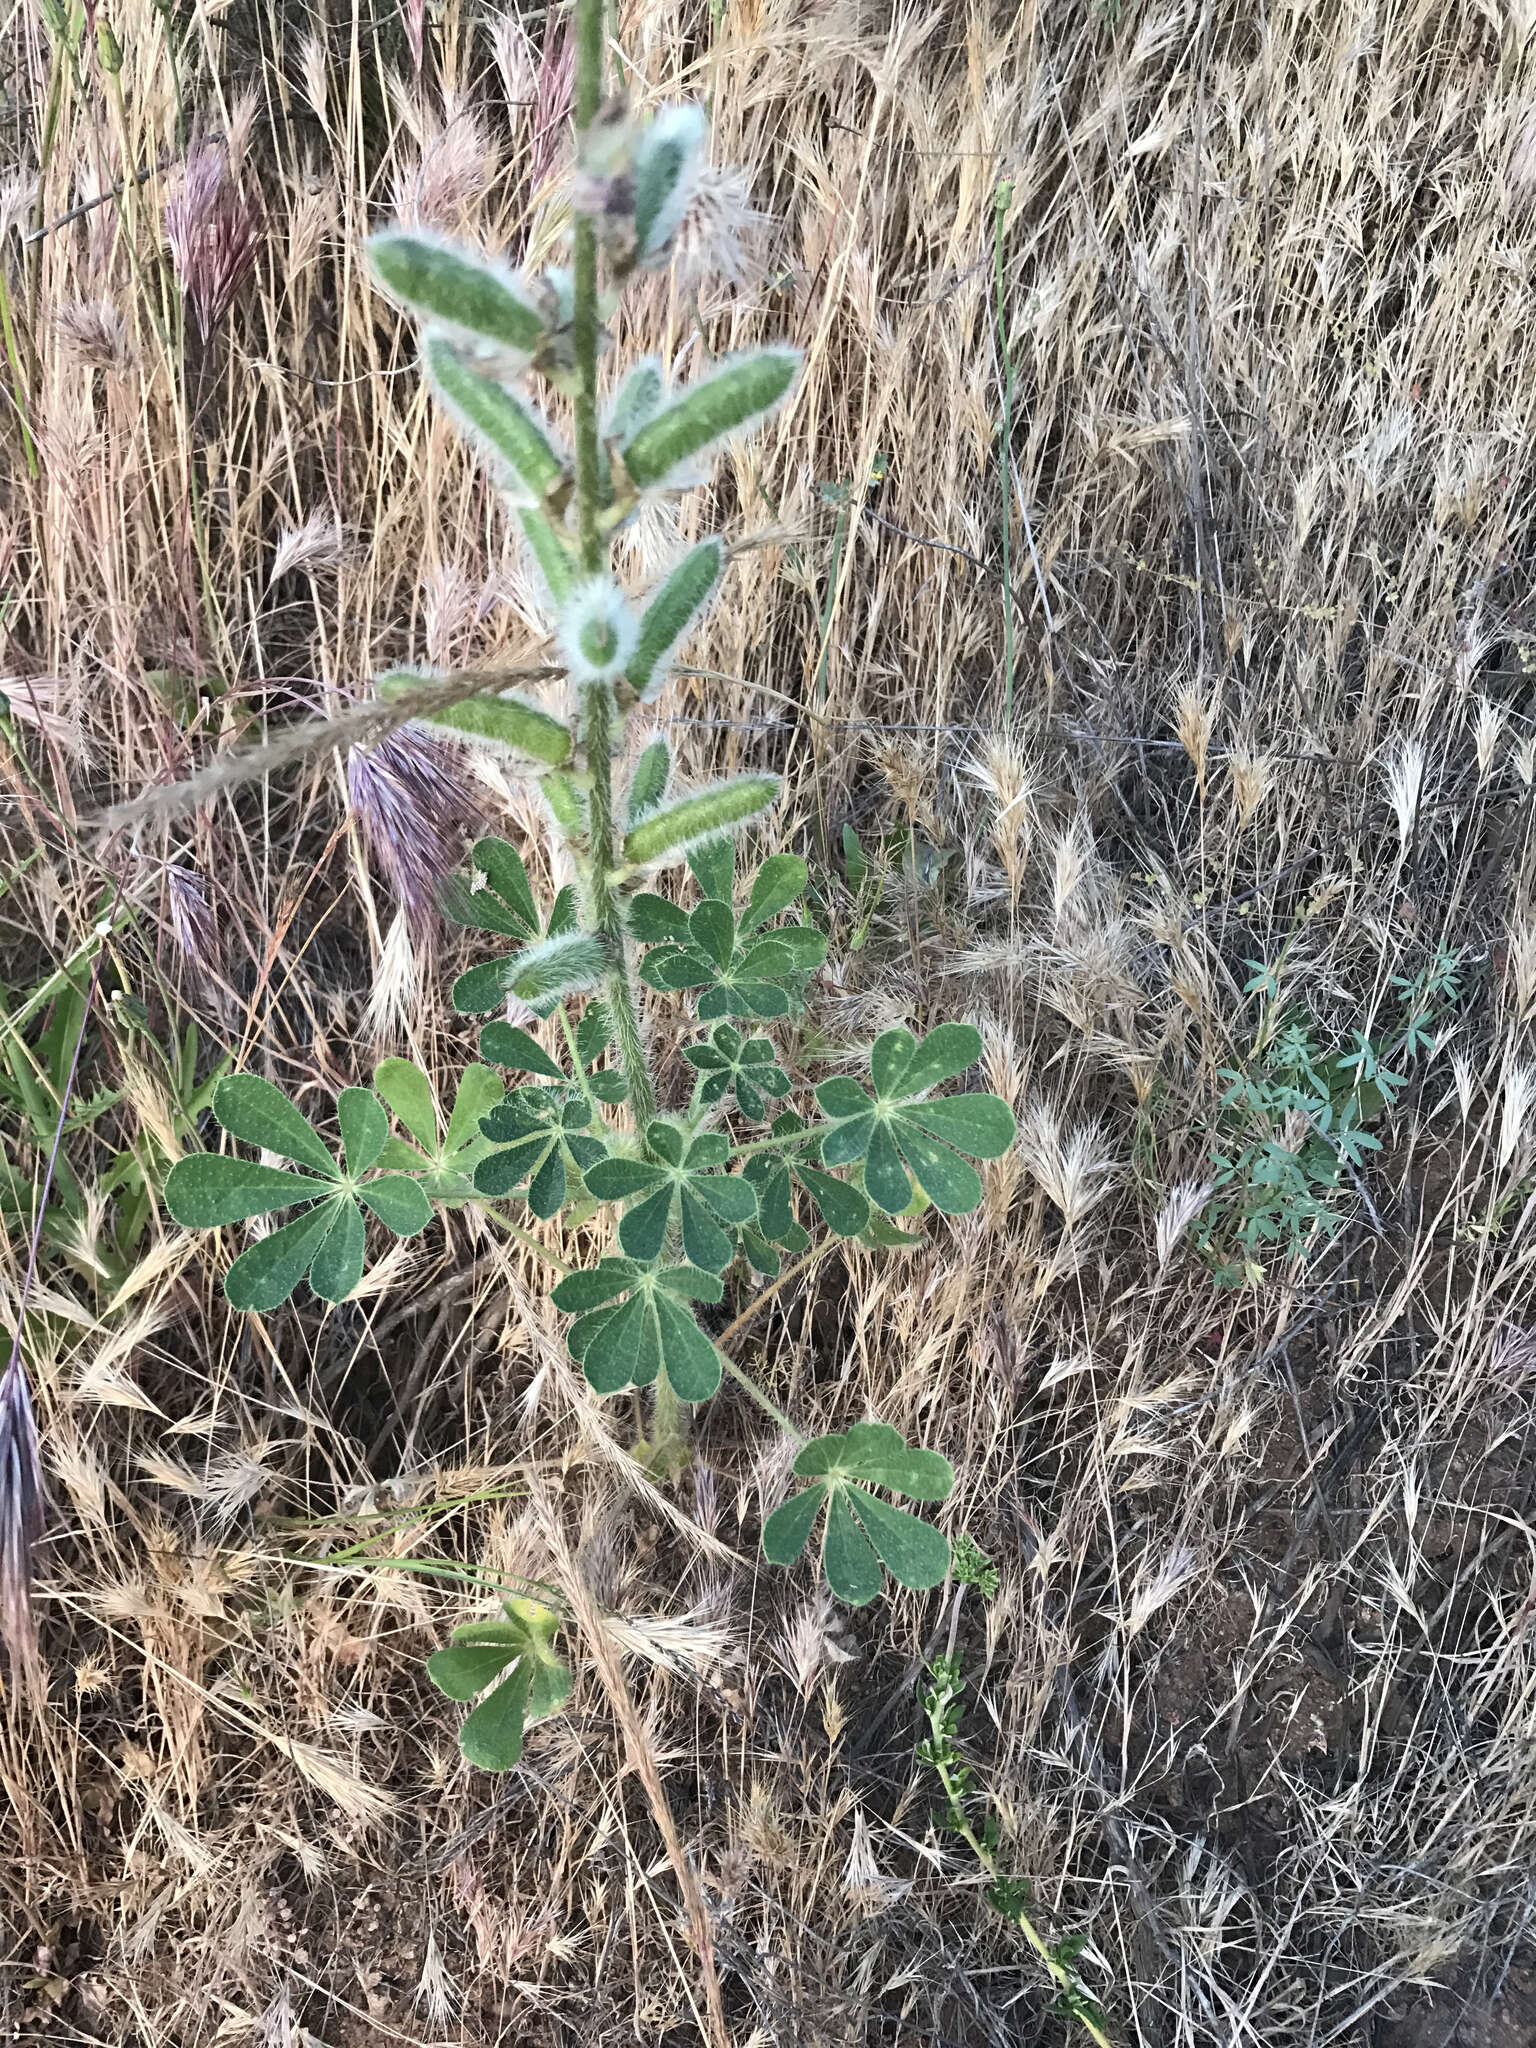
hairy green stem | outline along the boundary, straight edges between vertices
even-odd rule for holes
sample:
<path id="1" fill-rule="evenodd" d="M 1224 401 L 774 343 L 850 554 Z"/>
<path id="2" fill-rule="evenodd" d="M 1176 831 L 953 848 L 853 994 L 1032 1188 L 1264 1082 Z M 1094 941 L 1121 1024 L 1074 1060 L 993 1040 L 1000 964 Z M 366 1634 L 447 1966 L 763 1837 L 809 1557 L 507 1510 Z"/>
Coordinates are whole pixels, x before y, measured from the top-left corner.
<path id="1" fill-rule="evenodd" d="M 589 685 L 584 700 L 583 736 L 591 782 L 588 794 L 589 830 L 588 882 L 593 923 L 608 950 L 609 966 L 604 987 L 632 1111 L 641 1136 L 656 1113 L 656 1097 L 646 1058 L 632 975 L 629 939 L 615 882 L 615 836 L 613 810 L 613 697 L 608 684 Z"/>
<path id="2" fill-rule="evenodd" d="M 565 1003 L 557 1005 L 557 1013 L 572 1063 L 572 1070 L 581 1087 L 593 1119 L 600 1126 L 603 1122 L 601 1112 L 580 1052 L 575 1031 Z"/>
<path id="3" fill-rule="evenodd" d="M 589 849 L 586 878 L 594 927 L 607 949 L 609 964 L 604 987 L 632 1111 L 641 1137 L 656 1112 L 655 1090 L 646 1059 L 622 904 L 616 886 L 620 864 L 614 814 L 613 767 L 616 705 L 608 684 L 592 684 L 584 694 L 582 731 L 588 774 Z M 582 569 L 596 575 L 606 567 L 606 546 L 599 527 L 599 460 L 597 419 L 598 287 L 596 236 L 592 219 L 580 214 L 575 224 L 573 343 L 576 373 L 576 505 Z M 603 0 L 576 0 L 575 116 L 578 136 L 589 127 L 601 104 L 603 81 Z"/>
<path id="4" fill-rule="evenodd" d="M 581 213 L 575 222 L 573 254 L 573 344 L 578 383 L 575 401 L 577 513 L 582 569 L 588 576 L 601 572 L 605 551 L 598 527 L 599 469 L 597 410 L 598 297 L 596 231 L 591 217 Z M 574 111 L 579 148 L 601 104 L 603 77 L 603 0 L 577 0 Z"/>

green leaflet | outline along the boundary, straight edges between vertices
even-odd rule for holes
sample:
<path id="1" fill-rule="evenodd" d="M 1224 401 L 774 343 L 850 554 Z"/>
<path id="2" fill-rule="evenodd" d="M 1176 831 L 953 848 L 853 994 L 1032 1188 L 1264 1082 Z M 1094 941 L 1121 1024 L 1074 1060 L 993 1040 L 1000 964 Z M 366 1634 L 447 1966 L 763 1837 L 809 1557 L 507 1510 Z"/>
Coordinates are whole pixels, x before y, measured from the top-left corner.
<path id="1" fill-rule="evenodd" d="M 505 751 L 522 761 L 532 758 L 558 768 L 569 760 L 572 749 L 572 734 L 562 722 L 515 692 L 495 693 L 487 692 L 420 714 L 421 721 Z M 467 679 L 461 675 L 438 675 L 427 671 L 395 670 L 375 678 L 374 693 L 386 700 L 412 694 L 432 683 L 460 683 Z"/>
<path id="2" fill-rule="evenodd" d="M 423 233 L 385 230 L 374 235 L 367 246 L 374 274 L 394 297 L 416 313 L 427 315 L 530 360 L 544 339 L 543 321 L 516 275 L 482 256 Z"/>
<path id="3" fill-rule="evenodd" d="M 660 693 L 672 660 L 682 640 L 698 624 L 719 588 L 725 565 L 725 549 L 719 538 L 711 538 L 692 548 L 650 594 L 641 618 L 638 640 L 626 668 L 627 679 L 642 701 L 651 702 Z"/>
<path id="4" fill-rule="evenodd" d="M 332 1178 L 340 1177 L 330 1152 L 303 1115 L 273 1084 L 258 1076 L 236 1074 L 221 1081 L 215 1090 L 212 1107 L 221 1127 L 246 1143 L 278 1154 Z"/>
<path id="5" fill-rule="evenodd" d="M 726 359 L 720 366 L 667 404 L 622 446 L 623 461 L 632 483 L 640 490 L 663 488 L 710 446 L 736 431 L 761 421 L 782 402 L 793 384 L 802 357 L 796 349 L 773 347 Z"/>
<path id="6" fill-rule="evenodd" d="M 725 833 L 771 807 L 779 794 L 780 780 L 776 775 L 739 777 L 677 799 L 652 812 L 625 836 L 624 859 L 634 867 L 656 864 L 682 856 L 690 844 Z"/>
<path id="7" fill-rule="evenodd" d="M 520 396 L 468 366 L 443 337 L 429 334 L 423 346 L 423 359 L 433 385 L 462 428 L 494 456 L 508 483 L 538 506 L 565 477 L 567 465 L 550 428 Z"/>

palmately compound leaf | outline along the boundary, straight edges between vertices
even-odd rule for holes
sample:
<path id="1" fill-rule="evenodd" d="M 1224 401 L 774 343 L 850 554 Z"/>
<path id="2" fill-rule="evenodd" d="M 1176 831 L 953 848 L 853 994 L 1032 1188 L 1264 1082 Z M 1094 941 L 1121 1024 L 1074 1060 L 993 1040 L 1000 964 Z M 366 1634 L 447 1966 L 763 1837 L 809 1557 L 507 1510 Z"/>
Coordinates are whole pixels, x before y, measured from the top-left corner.
<path id="1" fill-rule="evenodd" d="M 473 1196 L 472 1173 L 477 1162 L 491 1148 L 479 1131 L 480 1119 L 502 1099 L 505 1091 L 499 1078 L 489 1066 L 471 1063 L 461 1074 L 444 1133 L 437 1098 L 426 1075 L 410 1060 L 393 1057 L 378 1062 L 373 1086 L 413 1142 L 390 1137 L 379 1154 L 379 1165 L 420 1173 L 421 1186 L 433 1201 L 447 1207 L 460 1207 Z"/>
<path id="2" fill-rule="evenodd" d="M 345 1299 L 363 1275 L 366 1247 L 365 1205 L 398 1236 L 416 1234 L 431 1218 L 431 1203 L 418 1183 L 399 1174 L 369 1170 L 387 1164 L 388 1123 L 379 1100 L 366 1089 L 346 1089 L 337 1103 L 345 1166 L 338 1166 L 316 1131 L 278 1089 L 258 1076 L 227 1076 L 213 1092 L 214 1115 L 229 1135 L 302 1163 L 309 1170 L 297 1172 L 231 1156 L 193 1155 L 176 1162 L 165 1179 L 165 1201 L 173 1219 L 189 1228 L 212 1228 L 304 1204 L 303 1213 L 251 1244 L 232 1264 L 224 1280 L 225 1297 L 238 1309 L 266 1313 L 282 1304 L 307 1272 L 313 1293 L 332 1303 Z"/>
<path id="3" fill-rule="evenodd" d="M 953 1487 L 953 1467 L 937 1453 L 907 1446 L 897 1430 L 878 1423 L 860 1423 L 848 1431 L 814 1439 L 796 1456 L 795 1473 L 814 1482 L 806 1491 L 787 1500 L 764 1524 L 761 1547 L 771 1564 L 792 1564 L 806 1545 L 823 1502 L 827 1509 L 821 1564 L 831 1591 L 848 1605 L 865 1605 L 880 1589 L 882 1564 L 903 1587 L 923 1591 L 941 1582 L 949 1567 L 949 1545 L 942 1533 L 909 1512 L 880 1499 L 869 1490 L 872 1485 L 922 1500 L 943 1500 Z"/>
<path id="4" fill-rule="evenodd" d="M 586 1174 L 606 1157 L 606 1139 L 592 1134 L 593 1110 L 584 1093 L 569 1083 L 555 1087 L 539 1083 L 516 1088 L 481 1120 L 482 1135 L 494 1146 L 475 1166 L 474 1183 L 477 1193 L 499 1199 L 522 1189 L 532 1211 L 546 1221 L 567 1205 L 572 1179 Z"/>
<path id="5" fill-rule="evenodd" d="M 571 1672 L 553 1650 L 560 1616 L 533 1600 L 513 1599 L 504 1604 L 504 1619 L 469 1623 L 454 1630 L 450 1644 L 427 1660 L 427 1675 L 450 1699 L 468 1701 L 483 1693 L 487 1695 L 463 1723 L 458 1741 L 466 1760 L 491 1772 L 512 1768 L 521 1758 L 526 1724 L 548 1717 L 567 1701 L 571 1690 Z"/>
<path id="6" fill-rule="evenodd" d="M 646 1135 L 651 1157 L 644 1160 L 616 1157 L 603 1161 L 586 1176 L 587 1189 L 597 1200 L 629 1202 L 619 1228 L 620 1242 L 629 1258 L 646 1263 L 660 1258 L 671 1230 L 677 1229 L 686 1261 L 712 1274 L 722 1272 L 736 1253 L 730 1231 L 756 1220 L 758 1199 L 750 1181 L 720 1171 L 729 1153 L 729 1142 L 721 1133 L 707 1132 L 688 1137 L 676 1126 L 659 1120 L 649 1125 Z"/>
<path id="7" fill-rule="evenodd" d="M 383 230 L 371 237 L 367 250 L 374 273 L 387 290 L 410 310 L 444 324 L 508 357 L 532 360 L 544 337 L 544 323 L 522 280 L 512 272 L 480 254 L 419 231 Z"/>
<path id="8" fill-rule="evenodd" d="M 778 1064 L 773 1042 L 764 1037 L 744 1038 L 730 1023 L 716 1023 L 708 1043 L 686 1047 L 683 1056 L 701 1074 L 697 1098 L 702 1105 L 713 1105 L 733 1091 L 741 1113 L 753 1122 L 767 1120 L 767 1098 L 781 1097 L 789 1091 L 789 1077 Z"/>
<path id="9" fill-rule="evenodd" d="M 659 695 L 673 659 L 682 641 L 701 621 L 718 590 L 725 566 L 725 548 L 718 538 L 707 539 L 692 548 L 648 595 L 640 623 L 638 639 L 626 669 L 627 679 L 642 701 L 651 702 Z"/>
<path id="10" fill-rule="evenodd" d="M 729 435 L 762 421 L 785 399 L 795 380 L 801 359 L 798 349 L 771 347 L 731 358 L 668 402 L 623 445 L 623 462 L 633 484 L 642 491 L 680 482 L 696 458 Z"/>
<path id="11" fill-rule="evenodd" d="M 696 873 L 719 883 L 719 892 L 707 888 L 702 901 L 689 913 L 657 896 L 643 893 L 632 900 L 629 923 L 632 934 L 653 944 L 641 967 L 642 980 L 660 990 L 702 989 L 697 1012 L 703 1022 L 725 1017 L 768 1018 L 788 1015 L 802 999 L 806 981 L 825 956 L 826 940 L 820 933 L 800 924 L 756 929 L 794 896 L 805 866 L 793 856 L 776 856 L 765 865 L 764 875 L 782 862 L 768 889 L 756 889 L 739 924 L 732 914 L 728 863 L 707 864 L 696 849 L 688 855 Z"/>
<path id="12" fill-rule="evenodd" d="M 428 333 L 423 346 L 424 366 L 439 396 L 466 435 L 488 454 L 504 485 L 516 499 L 539 506 L 567 476 L 567 460 L 550 427 L 520 395 L 469 366 L 445 337 Z"/>
<path id="13" fill-rule="evenodd" d="M 780 778 L 775 775 L 741 776 L 662 804 L 626 834 L 623 858 L 634 868 L 657 865 L 682 857 L 691 845 L 726 834 L 771 807 L 780 793 Z"/>
<path id="14" fill-rule="evenodd" d="M 573 744 L 570 728 L 516 692 L 486 692 L 422 713 L 413 723 L 428 725 L 503 755 L 521 767 L 534 760 L 557 768 L 569 761 Z M 466 680 L 465 676 L 417 669 L 397 669 L 375 677 L 374 693 L 385 701 L 414 694 L 433 684 L 457 684 Z"/>
<path id="15" fill-rule="evenodd" d="M 976 1208 L 982 1199 L 982 1181 L 966 1158 L 999 1158 L 1014 1140 L 1016 1125 L 1012 1110 L 997 1096 L 980 1093 L 925 1100 L 926 1090 L 963 1072 L 981 1056 L 981 1035 L 968 1024 L 941 1024 L 920 1043 L 903 1027 L 881 1034 L 871 1052 L 871 1075 L 876 1091 L 874 1099 L 850 1077 L 836 1076 L 817 1087 L 817 1101 L 832 1125 L 822 1140 L 821 1157 L 827 1167 L 863 1163 L 863 1186 L 870 1197 L 888 1216 L 905 1213 L 912 1201 L 912 1179 L 942 1214 L 964 1214 Z"/>
<path id="16" fill-rule="evenodd" d="M 719 1302 L 723 1289 L 717 1276 L 690 1266 L 664 1268 L 629 1258 L 604 1258 L 596 1267 L 568 1275 L 553 1291 L 554 1305 L 576 1316 L 566 1341 L 595 1391 L 605 1395 L 652 1383 L 662 1371 L 679 1399 L 692 1403 L 706 1400 L 717 1390 L 721 1375 L 720 1355 L 683 1302 L 690 1301 Z"/>

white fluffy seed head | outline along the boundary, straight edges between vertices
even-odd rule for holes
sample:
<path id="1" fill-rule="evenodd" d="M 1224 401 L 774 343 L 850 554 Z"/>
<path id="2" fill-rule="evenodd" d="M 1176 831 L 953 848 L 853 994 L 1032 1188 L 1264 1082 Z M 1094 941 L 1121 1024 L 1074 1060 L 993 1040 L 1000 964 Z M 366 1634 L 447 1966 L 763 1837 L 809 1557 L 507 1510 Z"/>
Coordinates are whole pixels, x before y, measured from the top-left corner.
<path id="1" fill-rule="evenodd" d="M 577 684 L 612 680 L 621 674 L 634 652 L 640 624 L 616 582 L 610 576 L 596 576 L 579 583 L 562 612 L 558 632 L 559 643 L 572 678 Z"/>

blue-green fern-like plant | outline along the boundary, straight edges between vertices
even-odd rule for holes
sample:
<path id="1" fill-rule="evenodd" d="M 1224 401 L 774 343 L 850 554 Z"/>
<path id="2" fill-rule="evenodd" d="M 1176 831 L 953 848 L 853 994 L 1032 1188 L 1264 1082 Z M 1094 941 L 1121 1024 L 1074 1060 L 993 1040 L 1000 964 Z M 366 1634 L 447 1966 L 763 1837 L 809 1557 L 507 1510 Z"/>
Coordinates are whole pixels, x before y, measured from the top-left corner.
<path id="1" fill-rule="evenodd" d="M 627 279 L 667 263 L 694 188 L 707 128 L 699 108 L 671 108 L 646 120 L 602 109 L 601 0 L 579 0 L 571 264 L 530 277 L 435 236 L 390 228 L 369 244 L 374 276 L 418 326 L 427 385 L 487 466 L 539 580 L 569 686 L 570 716 L 496 684 L 399 668 L 376 680 L 381 700 L 406 698 L 432 728 L 535 779 L 576 883 L 541 906 L 518 850 L 495 837 L 474 846 L 471 878 L 444 891 L 444 913 L 487 939 L 487 956 L 453 983 L 453 1008 L 486 1021 L 450 1107 L 413 1062 L 391 1058 L 338 1098 L 339 1154 L 271 1083 L 243 1074 L 219 1082 L 212 1113 L 229 1137 L 289 1165 L 228 1152 L 184 1158 L 167 1177 L 166 1204 L 178 1223 L 206 1229 L 286 1212 L 231 1264 L 224 1289 L 237 1309 L 271 1312 L 306 1278 L 323 1300 L 342 1301 L 364 1274 L 368 1217 L 401 1236 L 422 1230 L 435 1210 L 479 1204 L 555 1266 L 570 1352 L 598 1394 L 653 1389 L 644 1457 L 665 1474 L 686 1460 L 688 1407 L 713 1396 L 726 1370 L 800 1446 L 795 1471 L 812 1482 L 767 1520 L 762 1545 L 771 1563 L 792 1565 L 821 1524 L 820 1560 L 834 1594 L 862 1605 L 891 1577 L 913 1591 L 937 1585 L 951 1564 L 945 1536 L 882 1495 L 942 1501 L 954 1483 L 949 1462 L 875 1421 L 808 1442 L 711 1336 L 705 1317 L 733 1271 L 771 1281 L 816 1252 L 814 1232 L 881 1250 L 921 1241 L 895 1219 L 975 1210 L 984 1191 L 973 1161 L 999 1157 L 1016 1134 L 1011 1110 L 995 1095 L 957 1089 L 983 1049 L 971 1024 L 884 1031 L 865 1055 L 868 1085 L 844 1070 L 810 1085 L 773 1032 L 798 1016 L 827 940 L 796 911 L 810 879 L 803 859 L 781 851 L 738 877 L 735 840 L 776 802 L 778 776 L 748 773 L 701 788 L 677 788 L 666 737 L 654 734 L 621 777 L 626 724 L 653 700 L 729 573 L 722 539 L 697 541 L 644 593 L 626 591 L 612 569 L 611 538 L 648 503 L 698 484 L 722 443 L 767 419 L 793 392 L 800 356 L 777 345 L 731 357 L 675 388 L 650 358 L 634 365 L 599 407 L 602 322 Z M 485 1697 L 463 1724 L 464 1753 L 484 1768 L 507 1768 L 520 1756 L 525 1721 L 558 1709 L 571 1681 L 555 1652 L 559 1610 L 523 1600 L 462 1629 L 427 1669 L 453 1699 Z M 701 1028 L 683 1054 L 695 1077 L 688 1099 L 664 1101 L 646 1039 L 647 993 L 689 1000 Z M 521 1211 L 572 1230 L 607 1212 L 615 1221 L 614 1249 L 584 1267 L 550 1250 L 518 1220 Z M 574 441 L 568 446 L 539 402 L 542 383 L 572 400 Z M 511 1000 L 553 1025 L 550 1047 L 505 1014 Z M 691 873 L 691 906 L 666 885 Z"/>

